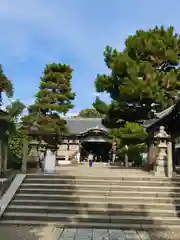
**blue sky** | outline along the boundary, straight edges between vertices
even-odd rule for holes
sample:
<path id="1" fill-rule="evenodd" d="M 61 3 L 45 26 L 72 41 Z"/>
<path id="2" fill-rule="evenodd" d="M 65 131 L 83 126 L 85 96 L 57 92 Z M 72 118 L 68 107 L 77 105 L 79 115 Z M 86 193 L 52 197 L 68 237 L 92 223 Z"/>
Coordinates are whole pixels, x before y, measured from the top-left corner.
<path id="1" fill-rule="evenodd" d="M 0 20 L 1 26 L 0 49 L 0 61 L 8 78 L 12 80 L 15 91 L 14 99 L 20 99 L 27 105 L 33 103 L 34 97 L 39 85 L 40 77 L 46 64 L 56 62 L 70 64 L 73 69 L 72 89 L 76 92 L 75 107 L 71 112 L 74 113 L 79 112 L 81 108 L 91 107 L 96 95 L 94 85 L 94 81 L 97 74 L 107 72 L 103 59 L 103 50 L 107 44 L 120 50 L 123 50 L 124 41 L 128 35 L 133 34 L 138 29 L 146 29 L 154 27 L 156 25 L 175 26 L 176 31 L 180 33 L 180 17 L 179 13 L 180 5 L 180 1 L 176 0 L 128 0 L 124 1 L 116 0 L 41 0 L 0 0 Z M 108 100 L 108 96 L 102 94 L 102 99 Z M 4 104 L 8 103 L 7 98 Z"/>

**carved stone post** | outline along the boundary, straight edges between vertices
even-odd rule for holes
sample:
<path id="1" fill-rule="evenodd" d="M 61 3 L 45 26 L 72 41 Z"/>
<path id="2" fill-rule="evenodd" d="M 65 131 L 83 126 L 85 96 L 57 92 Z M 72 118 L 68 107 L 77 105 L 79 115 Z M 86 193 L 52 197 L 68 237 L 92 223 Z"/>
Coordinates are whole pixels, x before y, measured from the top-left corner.
<path id="1" fill-rule="evenodd" d="M 3 155 L 2 150 L 3 152 L 3 148 L 2 145 L 3 147 L 2 140 L 0 140 L 0 174 L 2 177 L 3 171 Z"/>
<path id="2" fill-rule="evenodd" d="M 7 144 L 4 144 L 4 169 L 5 173 L 7 170 L 8 156 L 8 148 Z"/>
<path id="3" fill-rule="evenodd" d="M 79 142 L 78 147 L 77 158 L 77 162 L 80 163 L 81 155 L 81 144 Z"/>
<path id="4" fill-rule="evenodd" d="M 173 165 L 172 150 L 172 141 L 173 140 L 169 139 L 167 149 L 168 156 L 167 157 L 168 163 L 168 167 L 167 165 L 168 169 L 167 174 L 169 178 L 171 178 L 173 174 Z"/>
<path id="5" fill-rule="evenodd" d="M 166 132 L 164 126 L 161 126 L 159 132 L 156 134 L 155 139 L 157 140 L 157 144 L 158 152 L 156 156 L 156 159 L 154 173 L 156 176 L 163 177 L 167 176 L 167 143 L 169 136 Z"/>
<path id="6" fill-rule="evenodd" d="M 128 168 L 129 164 L 128 153 L 128 145 L 125 145 L 125 151 L 126 149 L 124 160 L 124 164 L 125 168 Z"/>
<path id="7" fill-rule="evenodd" d="M 23 155 L 22 162 L 21 171 L 24 173 L 28 172 L 27 171 L 27 165 L 28 151 L 29 150 L 28 147 L 28 139 L 24 138 L 23 141 Z"/>

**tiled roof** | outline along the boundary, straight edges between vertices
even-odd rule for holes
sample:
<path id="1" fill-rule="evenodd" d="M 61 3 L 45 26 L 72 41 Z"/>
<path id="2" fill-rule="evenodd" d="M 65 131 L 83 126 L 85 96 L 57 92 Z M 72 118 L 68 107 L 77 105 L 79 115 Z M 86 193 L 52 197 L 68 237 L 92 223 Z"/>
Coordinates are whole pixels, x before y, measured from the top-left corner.
<path id="1" fill-rule="evenodd" d="M 157 117 L 158 118 L 160 119 L 166 116 L 171 113 L 175 106 L 176 105 L 173 105 L 163 111 L 155 114 Z"/>
<path id="2" fill-rule="evenodd" d="M 77 135 L 82 133 L 88 130 L 88 129 L 95 128 L 103 129 L 103 130 L 107 131 L 107 129 L 102 123 L 101 124 L 102 120 L 101 118 L 65 118 L 65 119 L 67 122 L 67 126 L 70 133 L 71 134 L 77 134 Z"/>
<path id="3" fill-rule="evenodd" d="M 163 111 L 158 113 L 155 113 L 155 118 L 151 119 L 145 121 L 143 125 L 145 129 L 146 129 L 150 127 L 154 124 L 157 123 L 157 122 L 170 114 L 171 114 L 174 109 L 175 105 L 173 105 Z"/>

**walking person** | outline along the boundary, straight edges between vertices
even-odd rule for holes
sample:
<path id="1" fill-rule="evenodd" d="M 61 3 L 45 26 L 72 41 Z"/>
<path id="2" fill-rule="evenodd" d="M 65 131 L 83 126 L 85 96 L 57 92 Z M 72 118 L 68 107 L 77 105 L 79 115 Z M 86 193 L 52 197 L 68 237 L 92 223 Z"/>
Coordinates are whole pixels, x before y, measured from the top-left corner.
<path id="1" fill-rule="evenodd" d="M 93 164 L 93 155 L 91 150 L 90 153 L 88 156 L 89 167 L 91 168 Z"/>

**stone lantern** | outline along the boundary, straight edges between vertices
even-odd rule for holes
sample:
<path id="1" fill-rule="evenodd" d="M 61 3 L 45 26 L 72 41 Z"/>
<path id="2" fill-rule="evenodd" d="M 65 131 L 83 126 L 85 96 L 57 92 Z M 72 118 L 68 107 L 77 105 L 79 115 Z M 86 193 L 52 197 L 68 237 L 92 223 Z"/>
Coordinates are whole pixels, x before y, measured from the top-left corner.
<path id="1" fill-rule="evenodd" d="M 39 145 L 39 141 L 37 141 L 37 128 L 34 124 L 31 128 L 30 126 L 29 133 L 29 137 L 30 135 L 33 139 L 29 142 L 29 150 L 30 148 L 27 164 L 28 164 L 31 169 L 31 167 L 33 168 L 38 166 L 39 155 L 38 150 Z"/>
<path id="2" fill-rule="evenodd" d="M 161 126 L 159 131 L 155 136 L 156 142 L 157 140 L 157 145 L 158 151 L 156 157 L 154 173 L 156 176 L 163 177 L 167 176 L 167 147 L 169 136 L 166 132 L 164 126 Z"/>
<path id="3" fill-rule="evenodd" d="M 31 140 L 29 144 L 30 149 L 29 156 L 34 159 L 35 159 L 39 156 L 38 152 L 38 148 L 39 142 L 37 140 L 33 139 L 34 140 Z"/>

